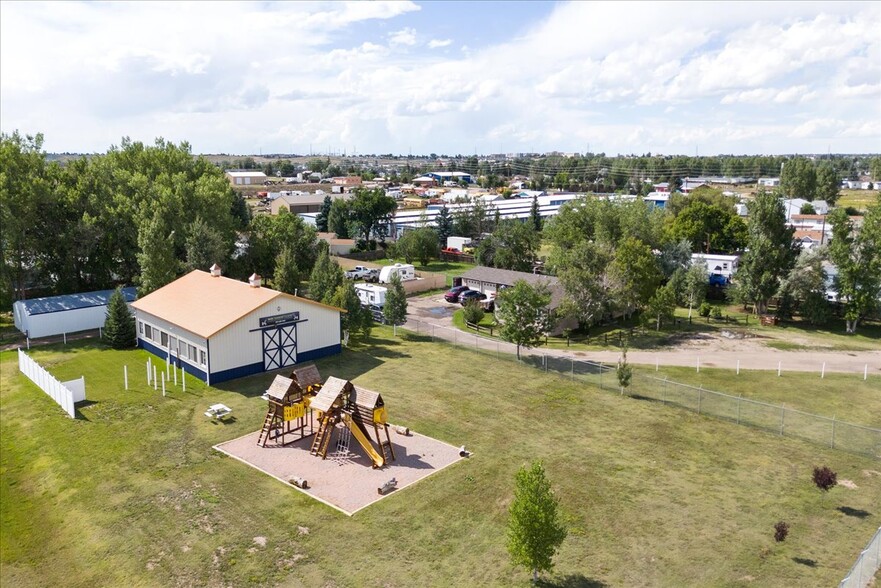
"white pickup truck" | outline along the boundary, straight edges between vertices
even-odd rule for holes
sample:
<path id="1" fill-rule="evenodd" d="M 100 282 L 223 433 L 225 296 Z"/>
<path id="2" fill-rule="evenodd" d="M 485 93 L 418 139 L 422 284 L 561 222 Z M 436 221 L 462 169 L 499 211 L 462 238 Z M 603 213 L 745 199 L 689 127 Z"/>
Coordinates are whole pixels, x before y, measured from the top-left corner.
<path id="1" fill-rule="evenodd" d="M 371 274 L 371 270 L 369 268 L 359 265 L 350 270 L 346 271 L 344 275 L 346 279 L 364 279 Z"/>

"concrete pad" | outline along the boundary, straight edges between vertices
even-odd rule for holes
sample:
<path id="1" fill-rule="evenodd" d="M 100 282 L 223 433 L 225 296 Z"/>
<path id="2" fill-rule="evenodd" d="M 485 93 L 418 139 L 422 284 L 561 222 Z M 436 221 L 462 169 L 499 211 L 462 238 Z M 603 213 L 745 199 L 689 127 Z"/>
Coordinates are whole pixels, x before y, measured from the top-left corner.
<path id="1" fill-rule="evenodd" d="M 306 494 L 350 516 L 369 505 L 388 496 L 394 496 L 410 485 L 462 459 L 457 447 L 413 432 L 406 436 L 398 434 L 390 425 L 390 435 L 396 459 L 379 469 L 372 469 L 372 462 L 354 438 L 350 440 L 348 453 L 334 451 L 342 429 L 336 430 L 325 460 L 310 454 L 312 435 L 285 446 L 269 444 L 264 448 L 257 445 L 259 431 L 216 445 L 215 449 L 282 481 L 288 487 Z M 377 489 L 392 478 L 398 480 L 397 488 L 385 495 L 380 495 Z M 294 476 L 307 480 L 308 489 L 301 489 L 289 483 Z"/>

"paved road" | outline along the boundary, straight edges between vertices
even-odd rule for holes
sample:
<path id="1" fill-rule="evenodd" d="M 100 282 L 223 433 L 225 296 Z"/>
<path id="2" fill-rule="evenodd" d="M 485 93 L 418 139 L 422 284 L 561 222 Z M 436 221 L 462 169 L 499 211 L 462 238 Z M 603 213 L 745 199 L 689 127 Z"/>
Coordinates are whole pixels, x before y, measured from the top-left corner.
<path id="1" fill-rule="evenodd" d="M 881 375 L 881 342 L 877 351 L 848 352 L 802 351 L 783 351 L 767 347 L 762 342 L 747 340 L 729 340 L 715 336 L 706 336 L 701 339 L 676 348 L 662 351 L 649 351 L 629 350 L 627 359 L 634 364 L 696 367 L 715 367 L 736 369 L 739 361 L 740 368 L 746 370 L 778 370 L 778 365 L 784 371 L 820 372 L 825 362 L 825 372 L 861 373 L 865 370 L 871 375 Z M 404 326 L 409 330 L 489 352 L 514 354 L 517 348 L 511 344 L 466 333 L 452 326 L 452 314 L 459 306 L 445 302 L 441 295 L 408 299 L 408 321 Z M 531 350 L 521 350 L 521 353 L 578 359 L 609 364 L 617 362 L 621 352 L 616 350 L 602 351 L 575 351 L 538 348 Z"/>

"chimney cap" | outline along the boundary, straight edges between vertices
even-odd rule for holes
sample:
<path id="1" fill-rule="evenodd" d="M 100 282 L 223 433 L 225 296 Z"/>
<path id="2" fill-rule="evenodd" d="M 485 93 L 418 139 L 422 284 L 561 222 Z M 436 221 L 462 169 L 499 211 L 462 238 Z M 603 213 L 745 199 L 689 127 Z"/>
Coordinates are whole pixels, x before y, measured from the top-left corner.
<path id="1" fill-rule="evenodd" d="M 251 287 L 253 287 L 257 288 L 261 286 L 261 282 L 262 280 L 261 276 L 255 273 L 249 277 L 249 283 Z"/>
<path id="2" fill-rule="evenodd" d="M 221 268 L 218 264 L 214 263 L 210 268 L 210 273 L 213 277 L 217 277 L 221 275 Z"/>

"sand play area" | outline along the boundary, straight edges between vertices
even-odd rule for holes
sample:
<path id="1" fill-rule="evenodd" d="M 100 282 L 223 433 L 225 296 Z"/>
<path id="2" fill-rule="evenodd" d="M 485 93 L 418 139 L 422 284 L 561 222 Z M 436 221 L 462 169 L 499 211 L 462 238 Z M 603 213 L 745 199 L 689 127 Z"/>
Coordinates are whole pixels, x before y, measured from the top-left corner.
<path id="1" fill-rule="evenodd" d="M 349 443 L 348 450 L 339 450 L 334 444 L 328 452 L 326 459 L 310 454 L 311 436 L 283 446 L 268 443 L 265 448 L 257 445 L 260 430 L 215 446 L 214 448 L 283 482 L 293 491 L 303 492 L 346 514 L 350 515 L 383 498 L 394 496 L 410 485 L 462 459 L 457 448 L 443 442 L 412 432 L 407 435 L 391 432 L 391 440 L 396 459 L 379 469 L 373 469 L 371 461 L 357 442 Z M 381 496 L 377 489 L 393 478 L 397 480 L 397 488 Z M 308 489 L 300 489 L 289 482 L 294 477 L 306 479 Z"/>

